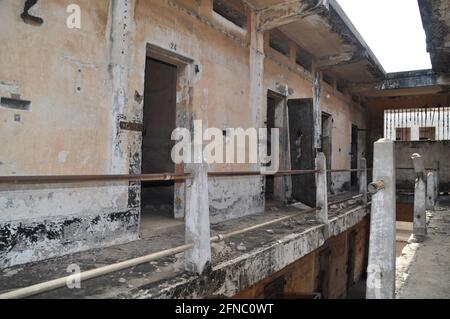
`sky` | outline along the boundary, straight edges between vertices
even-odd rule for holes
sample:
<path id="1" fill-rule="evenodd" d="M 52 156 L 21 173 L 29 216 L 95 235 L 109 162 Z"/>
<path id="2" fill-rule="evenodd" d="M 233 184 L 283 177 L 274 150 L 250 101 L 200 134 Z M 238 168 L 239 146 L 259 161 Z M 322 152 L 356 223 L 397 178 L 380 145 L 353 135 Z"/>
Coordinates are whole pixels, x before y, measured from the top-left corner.
<path id="1" fill-rule="evenodd" d="M 426 38 L 422 23 L 417 0 L 337 0 L 384 68 L 388 73 L 424 69 L 431 69 L 430 57 L 426 50 Z"/>

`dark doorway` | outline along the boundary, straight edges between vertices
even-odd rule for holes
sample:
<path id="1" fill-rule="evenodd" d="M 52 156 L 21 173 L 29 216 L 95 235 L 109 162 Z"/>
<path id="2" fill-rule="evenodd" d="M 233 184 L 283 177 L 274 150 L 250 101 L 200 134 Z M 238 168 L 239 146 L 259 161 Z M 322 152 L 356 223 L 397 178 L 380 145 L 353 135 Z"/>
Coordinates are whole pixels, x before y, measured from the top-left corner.
<path id="1" fill-rule="evenodd" d="M 171 151 L 173 144 L 171 140 L 171 134 L 175 128 L 176 124 L 176 101 L 177 67 L 148 57 L 146 62 L 145 83 L 144 108 L 144 115 L 143 119 L 144 129 L 142 147 L 142 174 L 173 172 L 175 171 L 175 165 L 171 158 Z M 145 225 L 147 220 L 153 222 L 159 218 L 174 218 L 174 184 L 171 180 L 167 182 L 142 182 L 142 195 L 141 199 L 142 207 L 141 225 Z"/>
<path id="2" fill-rule="evenodd" d="M 268 154 L 272 154 L 271 139 L 271 129 L 275 127 L 275 109 L 277 105 L 277 101 L 276 101 L 275 97 L 268 95 L 267 102 L 267 119 L 266 126 L 268 130 L 267 135 L 267 150 Z M 266 176 L 265 189 L 265 198 L 269 201 L 274 199 L 275 185 L 275 180 L 274 176 Z"/>
<path id="3" fill-rule="evenodd" d="M 313 103 L 312 99 L 297 99 L 288 101 L 289 127 L 291 162 L 291 170 L 307 170 L 314 169 L 315 165 L 315 152 L 313 142 L 314 131 L 313 120 Z M 315 181 L 315 174 L 309 174 L 307 175 L 296 175 L 292 176 L 292 196 L 294 200 L 301 202 L 314 208 L 316 204 Z"/>
<path id="4" fill-rule="evenodd" d="M 351 159 L 351 169 L 357 169 L 358 167 L 358 128 L 356 125 L 352 125 L 351 140 L 351 153 L 350 151 Z M 357 186 L 358 180 L 358 176 L 357 172 L 352 172 L 351 175 L 351 187 L 353 188 Z"/>
<path id="5" fill-rule="evenodd" d="M 322 137 L 321 135 L 322 141 L 322 151 L 326 158 L 327 166 L 327 170 L 331 170 L 332 156 L 332 133 L 333 121 L 331 115 L 327 113 L 322 113 Z M 332 182 L 331 177 L 331 173 L 328 173 L 327 176 L 328 192 L 331 192 L 331 188 Z"/>

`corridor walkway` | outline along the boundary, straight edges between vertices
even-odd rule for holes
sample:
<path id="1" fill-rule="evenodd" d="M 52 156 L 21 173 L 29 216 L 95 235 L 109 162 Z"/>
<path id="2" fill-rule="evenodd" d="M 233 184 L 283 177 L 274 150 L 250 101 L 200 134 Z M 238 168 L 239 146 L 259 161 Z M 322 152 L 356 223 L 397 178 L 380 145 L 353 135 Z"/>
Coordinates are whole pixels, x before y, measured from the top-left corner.
<path id="1" fill-rule="evenodd" d="M 450 299 L 450 197 L 443 197 L 439 202 L 435 211 L 429 213 L 428 237 L 422 244 L 410 244 L 403 249 L 403 254 L 397 260 L 397 298 L 402 299 Z"/>

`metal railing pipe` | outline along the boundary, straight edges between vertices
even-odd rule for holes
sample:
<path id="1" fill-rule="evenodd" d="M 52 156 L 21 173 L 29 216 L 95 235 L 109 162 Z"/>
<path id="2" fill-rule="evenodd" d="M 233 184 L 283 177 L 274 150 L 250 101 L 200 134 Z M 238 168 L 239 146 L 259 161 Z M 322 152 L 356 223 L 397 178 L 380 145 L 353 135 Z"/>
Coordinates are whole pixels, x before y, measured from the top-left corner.
<path id="1" fill-rule="evenodd" d="M 43 176 L 0 176 L 0 184 L 11 184 L 15 185 L 28 184 L 46 184 L 69 183 L 99 182 L 130 181 L 142 182 L 149 181 L 178 181 L 192 178 L 192 174 L 158 173 L 160 174 L 150 174 L 128 175 L 65 175 Z"/>
<path id="2" fill-rule="evenodd" d="M 318 173 L 320 171 L 311 169 L 312 170 L 283 170 L 272 174 L 268 173 L 263 173 L 259 171 L 245 171 L 223 172 L 209 172 L 208 175 L 210 177 L 227 177 L 250 176 L 277 176 L 300 175 L 305 175 Z"/>
<path id="3" fill-rule="evenodd" d="M 375 181 L 369 184 L 368 189 L 369 193 L 373 195 L 374 194 L 378 193 L 381 190 L 385 188 L 385 184 L 384 181 L 380 180 L 379 181 Z"/>

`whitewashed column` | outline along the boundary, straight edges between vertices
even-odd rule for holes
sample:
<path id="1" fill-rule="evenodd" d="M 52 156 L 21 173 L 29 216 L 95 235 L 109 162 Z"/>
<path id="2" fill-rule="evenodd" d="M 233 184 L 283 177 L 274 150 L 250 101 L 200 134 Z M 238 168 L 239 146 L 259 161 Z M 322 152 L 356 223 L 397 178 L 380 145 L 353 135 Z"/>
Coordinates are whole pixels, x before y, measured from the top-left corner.
<path id="1" fill-rule="evenodd" d="M 328 201 L 327 178 L 327 171 L 326 158 L 324 153 L 318 153 L 315 162 L 316 168 L 319 172 L 316 175 L 316 207 L 320 209 L 317 212 L 317 220 L 324 224 L 328 224 Z"/>
<path id="2" fill-rule="evenodd" d="M 374 156 L 373 179 L 370 189 L 374 192 L 372 198 L 371 223 L 370 233 L 369 262 L 367 271 L 368 275 L 366 295 L 367 299 L 394 299 L 395 295 L 395 276 L 396 254 L 396 186 L 395 163 L 394 142 L 387 139 L 381 139 L 374 144 Z"/>

